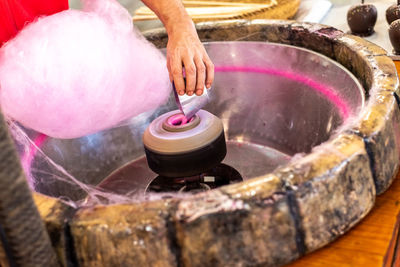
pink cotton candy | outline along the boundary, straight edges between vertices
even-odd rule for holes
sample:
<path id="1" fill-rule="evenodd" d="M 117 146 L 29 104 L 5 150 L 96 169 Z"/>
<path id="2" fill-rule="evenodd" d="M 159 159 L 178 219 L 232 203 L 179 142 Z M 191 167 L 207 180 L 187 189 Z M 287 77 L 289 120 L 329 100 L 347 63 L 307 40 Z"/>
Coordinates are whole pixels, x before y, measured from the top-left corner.
<path id="1" fill-rule="evenodd" d="M 51 16 L 39 18 L 36 22 L 30 24 L 13 39 L 0 48 L 0 101 L 4 113 L 28 127 L 50 136 L 58 138 L 75 138 L 96 132 L 111 127 L 124 120 L 154 108 L 166 101 L 171 89 L 165 59 L 159 51 L 136 32 L 133 27 L 131 17 L 127 11 L 114 0 L 102 0 L 92 1 L 88 0 L 84 5 L 84 10 L 69 10 Z"/>

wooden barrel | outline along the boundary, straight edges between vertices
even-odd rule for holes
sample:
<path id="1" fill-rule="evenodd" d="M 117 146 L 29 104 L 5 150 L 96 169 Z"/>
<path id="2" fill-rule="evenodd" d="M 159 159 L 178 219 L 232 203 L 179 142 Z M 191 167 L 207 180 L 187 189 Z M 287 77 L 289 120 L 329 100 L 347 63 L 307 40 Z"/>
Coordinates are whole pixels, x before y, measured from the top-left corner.
<path id="1" fill-rule="evenodd" d="M 73 264 L 84 266 L 276 266 L 288 263 L 333 241 L 357 224 L 373 207 L 376 195 L 385 191 L 391 184 L 399 168 L 399 136 L 398 80 L 395 66 L 384 50 L 362 39 L 322 25 L 289 21 L 248 20 L 235 20 L 220 22 L 208 22 L 197 25 L 199 36 L 204 41 L 217 41 L 242 40 L 275 42 L 303 47 L 324 54 L 346 67 L 362 82 L 368 99 L 359 117 L 344 126 L 331 139 L 317 147 L 310 153 L 279 168 L 270 174 L 181 199 L 173 199 L 140 203 L 75 209 L 64 205 L 55 199 L 35 194 L 35 200 L 60 261 L 66 266 Z M 159 47 L 166 47 L 167 33 L 161 29 L 146 33 L 146 37 Z"/>

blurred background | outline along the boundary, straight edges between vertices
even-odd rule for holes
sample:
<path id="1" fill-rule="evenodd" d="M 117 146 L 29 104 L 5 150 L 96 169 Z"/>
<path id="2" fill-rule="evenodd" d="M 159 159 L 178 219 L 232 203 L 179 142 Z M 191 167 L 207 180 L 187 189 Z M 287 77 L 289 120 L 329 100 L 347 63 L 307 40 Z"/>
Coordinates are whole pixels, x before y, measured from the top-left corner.
<path id="1" fill-rule="evenodd" d="M 144 6 L 143 2 L 139 0 L 119 0 L 118 2 L 121 4 L 133 15 L 137 9 Z M 158 21 L 154 21 L 136 22 L 134 23 L 137 28 L 142 31 L 148 30 L 154 28 L 162 27 L 163 26 L 161 22 L 157 20 Z M 70 7 L 73 8 L 79 9 L 80 7 L 80 0 L 69 0 Z"/>
<path id="2" fill-rule="evenodd" d="M 344 8 L 348 8 L 348 6 L 354 4 L 362 2 L 358 0 L 300 0 L 300 6 L 294 19 L 299 20 L 306 20 L 312 22 L 324 22 L 323 19 L 326 15 L 330 9 L 337 7 L 338 8 L 342 7 Z M 143 21 L 135 21 L 134 23 L 137 28 L 141 31 L 145 31 L 154 28 L 163 27 L 162 23 L 157 20 L 147 20 Z M 134 16 L 138 9 L 144 7 L 144 4 L 139 0 L 119 0 L 120 3 Z M 275 0 L 218 0 L 214 1 L 206 0 L 214 3 L 222 1 L 226 3 L 240 3 L 253 4 L 251 3 L 260 4 L 266 4 Z M 72 8 L 80 8 L 80 0 L 69 0 L 70 6 Z M 368 1 L 371 2 L 391 2 L 388 0 L 378 0 L 376 1 Z M 278 4 L 286 0 L 277 0 Z M 315 13 L 310 16 L 306 17 L 311 13 Z M 315 12 L 311 12 L 313 8 Z"/>
<path id="3" fill-rule="evenodd" d="M 254 19 L 261 18 L 270 18 L 271 10 L 282 10 L 277 13 L 274 18 L 286 19 L 288 15 L 285 13 L 290 12 L 289 18 L 300 21 L 319 23 L 332 26 L 345 32 L 349 32 L 346 18 L 347 12 L 352 5 L 361 3 L 361 0 L 201 0 L 183 0 L 187 7 L 199 10 L 199 4 L 211 3 L 211 7 L 207 4 L 208 11 L 201 10 L 202 20 L 204 20 L 204 12 L 210 12 L 214 14 L 205 20 L 215 20 L 215 14 L 218 14 L 219 10 L 226 9 L 223 11 L 225 16 L 229 13 L 228 9 L 231 8 L 231 16 L 239 14 L 236 18 Z M 396 60 L 400 60 L 400 56 L 396 55 L 392 53 L 392 46 L 388 37 L 388 25 L 385 18 L 385 11 L 388 7 L 396 2 L 396 0 L 370 0 L 366 3 L 374 4 L 378 10 L 378 19 L 375 28 L 375 33 L 371 36 L 365 38 L 387 50 L 389 56 Z M 141 31 L 144 31 L 156 28 L 163 27 L 162 23 L 156 19 L 149 19 L 150 11 L 146 9 L 143 3 L 139 0 L 119 0 L 120 3 L 129 11 L 133 18 L 135 26 Z M 69 0 L 70 8 L 80 8 L 80 0 Z M 265 12 L 259 12 L 263 7 Z M 269 4 L 274 7 L 266 8 Z M 246 16 L 243 16 L 244 12 L 248 12 Z M 138 17 L 138 12 L 143 15 Z"/>

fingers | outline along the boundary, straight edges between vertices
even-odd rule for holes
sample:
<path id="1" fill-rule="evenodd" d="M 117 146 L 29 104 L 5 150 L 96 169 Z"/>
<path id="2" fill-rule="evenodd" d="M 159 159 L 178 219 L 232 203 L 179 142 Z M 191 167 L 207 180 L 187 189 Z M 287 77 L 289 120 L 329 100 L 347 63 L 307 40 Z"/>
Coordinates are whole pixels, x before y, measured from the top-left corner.
<path id="1" fill-rule="evenodd" d="M 194 94 L 198 95 L 202 95 L 205 87 L 208 89 L 210 88 L 213 82 L 214 78 L 214 66 L 203 47 L 203 54 L 201 49 L 194 52 L 194 57 L 192 53 L 179 53 L 171 54 L 167 61 L 167 65 L 170 76 L 170 80 L 174 82 L 176 90 L 179 95 L 188 94 L 190 97 Z M 184 67 L 185 74 L 182 73 Z M 185 81 L 184 76 L 186 77 L 186 85 Z"/>
<path id="2" fill-rule="evenodd" d="M 169 76 L 170 81 L 173 82 L 173 79 L 171 67 L 171 61 L 169 57 L 167 59 L 167 65 Z"/>
<path id="3" fill-rule="evenodd" d="M 185 91 L 185 85 L 182 72 L 182 62 L 180 57 L 172 57 L 170 61 L 170 77 L 172 74 L 172 76 L 176 90 L 179 95 L 184 95 Z"/>
<path id="4" fill-rule="evenodd" d="M 196 70 L 196 66 L 193 61 L 193 58 L 188 56 L 187 56 L 183 58 L 183 62 L 185 67 L 186 83 L 186 94 L 190 96 L 194 94 L 194 92 L 196 85 L 196 75 L 197 77 Z"/>
<path id="5" fill-rule="evenodd" d="M 206 55 L 204 60 L 204 64 L 206 68 L 206 79 L 205 84 L 206 82 L 206 88 L 209 89 L 210 89 L 212 84 L 214 80 L 214 65 L 208 56 L 209 55 Z"/>
<path id="6" fill-rule="evenodd" d="M 206 69 L 205 65 L 200 57 L 199 58 L 198 56 L 194 58 L 194 60 L 196 67 L 196 75 L 197 73 L 196 81 L 195 92 L 198 96 L 203 94 L 204 87 L 206 76 Z"/>

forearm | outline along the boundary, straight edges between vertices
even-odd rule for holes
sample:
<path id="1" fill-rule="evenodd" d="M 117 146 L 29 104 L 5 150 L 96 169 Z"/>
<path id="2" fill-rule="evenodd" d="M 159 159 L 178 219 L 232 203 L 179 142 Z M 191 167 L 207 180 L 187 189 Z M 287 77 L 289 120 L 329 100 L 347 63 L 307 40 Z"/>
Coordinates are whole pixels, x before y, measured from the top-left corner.
<path id="1" fill-rule="evenodd" d="M 194 30 L 194 26 L 192 21 L 190 17 L 187 13 L 183 5 L 181 0 L 142 0 L 142 2 L 152 10 L 160 19 L 164 25 L 169 35 L 170 34 L 177 30 L 185 28 L 190 28 Z"/>
<path id="2" fill-rule="evenodd" d="M 205 87 L 210 88 L 214 78 L 214 68 L 213 64 L 208 56 L 206 51 L 199 39 L 193 22 L 183 6 L 181 0 L 142 0 L 160 19 L 163 23 L 168 33 L 167 58 L 167 65 L 169 72 L 171 81 L 174 82 L 177 92 L 182 95 L 186 92 L 189 96 L 194 94 L 201 95 Z M 183 78 L 183 66 L 185 74 L 185 81 Z"/>

